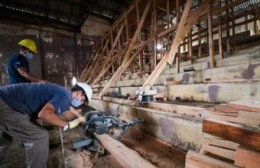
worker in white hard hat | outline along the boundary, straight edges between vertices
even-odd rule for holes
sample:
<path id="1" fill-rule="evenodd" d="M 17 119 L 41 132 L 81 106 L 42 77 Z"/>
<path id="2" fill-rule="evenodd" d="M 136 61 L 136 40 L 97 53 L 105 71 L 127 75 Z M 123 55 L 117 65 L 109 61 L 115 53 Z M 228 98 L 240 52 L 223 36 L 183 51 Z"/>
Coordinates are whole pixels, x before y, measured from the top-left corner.
<path id="1" fill-rule="evenodd" d="M 13 139 L 21 141 L 25 149 L 26 155 L 27 167 L 38 168 L 45 168 L 48 160 L 49 142 L 49 138 L 48 131 L 43 127 L 36 123 L 36 119 L 41 119 L 44 123 L 48 123 L 50 125 L 61 127 L 64 131 L 75 128 L 81 123 L 86 121 L 85 117 L 81 117 L 81 111 L 75 116 L 75 109 L 70 106 L 78 107 L 85 103 L 90 101 L 93 93 L 91 87 L 85 83 L 77 83 L 71 90 L 53 83 L 21 83 L 0 87 L 0 166 L 4 161 Z"/>
<path id="2" fill-rule="evenodd" d="M 29 59 L 30 60 L 32 59 L 35 53 L 37 53 L 37 48 L 36 44 L 33 40 L 29 39 L 23 39 L 17 44 L 20 46 L 20 50 L 19 53 L 15 53 L 9 60 L 8 63 L 8 68 L 7 66 L 9 77 L 9 84 L 21 83 L 38 82 L 45 82 L 45 80 L 40 79 L 31 74 L 30 73 Z"/>

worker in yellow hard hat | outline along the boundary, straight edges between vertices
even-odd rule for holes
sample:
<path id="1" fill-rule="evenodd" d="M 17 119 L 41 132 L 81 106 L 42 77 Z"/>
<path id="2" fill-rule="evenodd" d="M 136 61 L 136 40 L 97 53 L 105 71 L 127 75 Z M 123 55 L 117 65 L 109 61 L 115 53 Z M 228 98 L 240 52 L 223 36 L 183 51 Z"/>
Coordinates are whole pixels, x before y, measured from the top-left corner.
<path id="1" fill-rule="evenodd" d="M 36 77 L 31 74 L 30 73 L 29 59 L 30 61 L 33 57 L 34 53 L 37 53 L 37 48 L 36 44 L 33 40 L 29 39 L 23 39 L 18 43 L 20 46 L 20 52 L 15 54 L 9 59 L 8 64 L 9 84 L 21 83 L 36 82 L 45 82 L 45 81 Z"/>

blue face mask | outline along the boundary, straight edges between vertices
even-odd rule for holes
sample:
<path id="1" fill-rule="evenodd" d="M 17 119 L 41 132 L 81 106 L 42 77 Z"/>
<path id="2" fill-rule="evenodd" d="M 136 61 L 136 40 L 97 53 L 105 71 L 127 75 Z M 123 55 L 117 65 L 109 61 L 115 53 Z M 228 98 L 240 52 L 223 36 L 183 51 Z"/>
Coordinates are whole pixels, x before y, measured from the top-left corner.
<path id="1" fill-rule="evenodd" d="M 25 55 L 24 55 L 26 59 L 30 60 L 31 59 L 33 58 L 33 54 L 29 53 L 25 53 Z"/>
<path id="2" fill-rule="evenodd" d="M 73 99 L 71 102 L 72 106 L 77 107 L 79 107 L 81 105 L 81 101 L 78 99 Z"/>

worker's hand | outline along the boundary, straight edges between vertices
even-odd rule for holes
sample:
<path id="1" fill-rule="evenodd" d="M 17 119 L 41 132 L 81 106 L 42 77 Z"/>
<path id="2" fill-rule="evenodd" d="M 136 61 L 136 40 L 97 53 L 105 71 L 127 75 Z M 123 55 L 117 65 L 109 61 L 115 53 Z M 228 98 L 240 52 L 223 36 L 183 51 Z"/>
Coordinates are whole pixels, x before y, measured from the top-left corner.
<path id="1" fill-rule="evenodd" d="M 86 121 L 85 117 L 77 117 L 79 118 L 72 120 L 74 121 L 70 121 L 68 126 L 70 130 L 71 129 L 76 127 L 80 124 L 86 122 Z"/>

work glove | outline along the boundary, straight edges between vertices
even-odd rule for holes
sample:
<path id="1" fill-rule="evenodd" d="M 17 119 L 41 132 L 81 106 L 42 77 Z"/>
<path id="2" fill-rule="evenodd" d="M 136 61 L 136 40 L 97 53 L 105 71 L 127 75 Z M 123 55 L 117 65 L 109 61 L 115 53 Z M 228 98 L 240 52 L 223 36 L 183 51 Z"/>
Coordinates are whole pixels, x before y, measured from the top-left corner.
<path id="1" fill-rule="evenodd" d="M 70 121 L 68 127 L 69 125 L 69 129 L 75 128 L 76 127 L 80 124 L 86 122 L 86 121 L 85 117 L 79 117 L 77 118 L 72 121 Z"/>
<path id="2" fill-rule="evenodd" d="M 86 121 L 85 117 L 81 117 L 83 116 L 79 117 L 69 122 L 69 124 L 64 127 L 63 130 L 66 131 L 68 129 L 72 129 L 76 127 L 80 124 L 86 122 Z"/>

